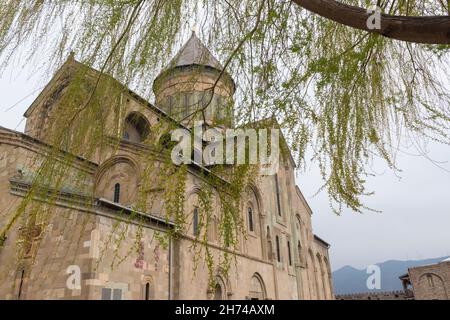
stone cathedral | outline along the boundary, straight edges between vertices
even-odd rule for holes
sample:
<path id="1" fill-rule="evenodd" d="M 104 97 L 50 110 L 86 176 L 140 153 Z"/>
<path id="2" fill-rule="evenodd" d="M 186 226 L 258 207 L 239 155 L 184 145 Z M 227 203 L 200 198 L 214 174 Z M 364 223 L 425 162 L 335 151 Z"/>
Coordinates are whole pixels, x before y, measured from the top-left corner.
<path id="1" fill-rule="evenodd" d="M 247 234 L 240 239 L 236 257 L 226 277 L 218 272 L 214 290 L 208 283 L 208 271 L 204 263 L 199 263 L 195 273 L 192 248 L 198 215 L 198 189 L 202 176 L 199 172 L 207 169 L 195 163 L 188 167 L 185 196 L 185 213 L 192 227 L 175 239 L 170 238 L 166 246 L 155 240 L 155 234 L 167 233 L 174 223 L 164 217 L 164 204 L 152 207 L 151 212 L 137 212 L 132 209 L 142 169 L 139 157 L 146 146 L 144 141 L 149 128 L 162 122 L 178 123 L 181 127 L 185 115 L 189 114 L 189 101 L 203 97 L 202 93 L 219 79 L 212 98 L 205 113 L 207 124 L 214 119 L 224 118 L 234 111 L 224 106 L 231 104 L 235 90 L 234 80 L 226 72 L 219 77 L 223 68 L 219 62 L 193 33 L 190 39 L 154 81 L 155 104 L 151 104 L 129 89 L 122 100 L 124 133 L 111 132 L 120 142 L 118 147 L 104 148 L 87 159 L 79 155 L 74 155 L 70 171 L 81 172 L 87 177 L 85 183 L 95 187 L 94 205 L 85 205 L 88 195 L 64 187 L 52 204 L 54 213 L 45 228 L 36 228 L 31 234 L 33 239 L 24 256 L 18 263 L 16 251 L 22 229 L 18 222 L 0 242 L 0 299 L 70 299 L 117 300 L 216 299 L 221 300 L 270 299 L 334 299 L 328 250 L 330 245 L 312 232 L 312 211 L 295 181 L 293 156 L 286 157 L 280 164 L 277 174 L 270 176 L 261 176 L 242 201 L 242 220 Z M 85 66 L 71 56 L 61 67 L 25 113 L 26 123 L 25 134 L 0 127 L 0 229 L 6 225 L 11 214 L 20 204 L 32 186 L 31 176 L 37 165 L 36 159 L 48 153 L 49 144 L 45 134 L 53 107 L 57 108 L 55 96 L 64 92 L 61 88 L 61 79 Z M 115 249 L 108 237 L 113 229 L 126 223 L 130 237 L 122 240 L 132 246 L 136 228 L 141 227 L 143 241 L 139 256 L 123 252 L 124 260 L 116 268 L 111 268 L 111 259 Z M 216 230 L 208 238 L 209 246 L 216 255 L 223 250 L 217 241 Z M 79 275 L 79 285 L 72 286 L 68 278 Z M 126 216 L 140 216 L 139 221 L 127 221 Z M 220 206 L 214 209 L 215 217 L 220 217 Z M 233 120 L 222 125 L 231 127 Z M 112 120 L 117 114 L 107 114 Z"/>

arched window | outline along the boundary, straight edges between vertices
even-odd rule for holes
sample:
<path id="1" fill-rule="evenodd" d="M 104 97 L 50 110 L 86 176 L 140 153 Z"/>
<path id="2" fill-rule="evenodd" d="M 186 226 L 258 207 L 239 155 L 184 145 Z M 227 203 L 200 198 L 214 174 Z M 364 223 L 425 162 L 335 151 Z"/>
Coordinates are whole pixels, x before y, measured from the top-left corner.
<path id="1" fill-rule="evenodd" d="M 273 248 L 272 247 L 272 240 L 270 232 L 270 229 L 268 225 L 266 233 L 267 243 L 267 257 L 270 262 L 272 259 Z"/>
<path id="2" fill-rule="evenodd" d="M 190 97 L 189 93 L 185 93 L 183 99 L 184 97 L 184 108 L 187 109 L 190 107 Z"/>
<path id="3" fill-rule="evenodd" d="M 120 203 L 120 196 L 121 186 L 118 182 L 116 185 L 115 183 L 114 192 L 114 202 L 116 203 Z"/>
<path id="4" fill-rule="evenodd" d="M 142 284 L 142 299 L 146 301 L 147 301 L 151 300 L 155 298 L 154 285 L 153 279 L 151 277 L 147 276 L 145 277 L 144 278 Z"/>
<path id="5" fill-rule="evenodd" d="M 289 265 L 292 266 L 292 262 L 291 251 L 290 243 L 288 240 L 287 244 L 288 252 L 288 257 Z"/>
<path id="6" fill-rule="evenodd" d="M 138 143 L 142 143 L 148 136 L 150 132 L 150 126 L 147 120 L 144 116 L 137 112 L 131 112 L 125 120 L 123 136 L 123 139 L 133 142 Z"/>
<path id="7" fill-rule="evenodd" d="M 183 96 L 183 109 L 182 118 L 179 120 L 183 120 L 184 118 L 188 118 L 190 114 L 190 95 L 187 93 L 186 92 Z"/>
<path id="8" fill-rule="evenodd" d="M 296 227 L 299 239 L 301 236 L 301 219 L 299 215 L 297 213 L 296 218 Z"/>
<path id="9" fill-rule="evenodd" d="M 145 300 L 150 300 L 150 283 L 147 282 L 145 286 Z"/>
<path id="10" fill-rule="evenodd" d="M 434 283 L 433 278 L 431 274 L 428 274 L 427 276 L 428 286 L 430 287 L 434 287 Z"/>
<path id="11" fill-rule="evenodd" d="M 302 234 L 301 219 L 300 217 L 297 213 L 296 218 L 296 222 L 297 238 L 300 242 L 302 238 Z"/>
<path id="12" fill-rule="evenodd" d="M 25 271 L 26 270 L 22 269 L 20 278 L 20 282 L 18 296 L 19 301 L 21 297 L 23 284 L 25 276 Z"/>
<path id="13" fill-rule="evenodd" d="M 196 207 L 194 208 L 193 217 L 193 232 L 194 236 L 198 236 L 199 230 L 198 231 L 199 218 L 198 207 Z"/>
<path id="14" fill-rule="evenodd" d="M 275 174 L 274 177 L 275 180 L 276 194 L 277 205 L 278 213 L 279 216 L 282 217 L 281 207 L 280 190 L 278 178 L 278 174 Z"/>
<path id="15" fill-rule="evenodd" d="M 253 232 L 254 230 L 253 215 L 252 208 L 250 207 L 248 207 L 248 217 L 249 231 Z"/>
<path id="16" fill-rule="evenodd" d="M 173 96 L 168 96 L 168 110 L 167 110 L 169 115 L 172 115 L 173 114 L 173 110 L 172 110 L 174 103 L 174 101 Z"/>
<path id="17" fill-rule="evenodd" d="M 279 238 L 280 237 L 276 236 L 276 242 L 277 258 L 278 262 L 281 262 L 280 245 Z"/>
<path id="18" fill-rule="evenodd" d="M 302 249 L 300 240 L 299 239 L 297 246 L 298 256 L 299 262 L 302 262 Z"/>
<path id="19" fill-rule="evenodd" d="M 302 234 L 301 219 L 299 214 L 297 214 L 296 217 L 297 241 L 297 245 L 298 263 L 302 266 L 306 266 L 306 260 L 307 260 L 302 248 L 301 241 L 302 243 Z"/>

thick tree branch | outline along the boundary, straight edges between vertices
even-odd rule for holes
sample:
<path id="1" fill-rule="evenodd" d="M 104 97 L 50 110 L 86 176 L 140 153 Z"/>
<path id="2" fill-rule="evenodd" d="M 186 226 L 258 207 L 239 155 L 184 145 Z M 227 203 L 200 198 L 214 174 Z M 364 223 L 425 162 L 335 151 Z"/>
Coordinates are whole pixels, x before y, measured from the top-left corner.
<path id="1" fill-rule="evenodd" d="M 425 16 L 421 17 L 405 16 L 397 16 L 385 14 L 381 14 L 381 29 L 376 29 L 372 30 L 368 28 L 367 21 L 370 15 L 367 10 L 362 8 L 343 4 L 334 0 L 291 0 L 295 3 L 307 10 L 328 19 L 347 26 L 366 31 L 379 34 L 386 37 L 398 40 L 410 42 L 432 44 L 450 44 L 450 16 Z"/>

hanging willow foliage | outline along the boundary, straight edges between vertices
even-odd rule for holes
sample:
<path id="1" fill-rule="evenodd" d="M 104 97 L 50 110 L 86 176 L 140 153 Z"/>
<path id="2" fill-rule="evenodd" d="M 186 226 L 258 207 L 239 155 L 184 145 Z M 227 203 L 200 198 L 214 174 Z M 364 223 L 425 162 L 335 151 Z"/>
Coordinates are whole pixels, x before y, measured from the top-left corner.
<path id="1" fill-rule="evenodd" d="M 27 63 L 44 52 L 48 57 L 46 65 L 51 73 L 65 61 L 69 52 L 74 51 L 78 60 L 88 67 L 78 71 L 67 86 L 54 117 L 58 119 L 46 135 L 46 141 L 52 146 L 32 178 L 33 184 L 29 193 L 2 231 L 0 241 L 29 207 L 27 221 L 48 220 L 31 200 L 41 196 L 55 202 L 57 195 L 68 183 L 85 194 L 95 194 L 91 186 L 85 184 L 87 173 L 80 170 L 75 177 L 66 174 L 78 155 L 90 159 L 109 142 L 110 131 L 121 132 L 123 116 L 120 99 L 125 87 L 131 87 L 148 100 L 152 100 L 152 81 L 169 60 L 193 26 L 199 30 L 200 36 L 222 61 L 226 72 L 232 75 L 236 83 L 234 120 L 236 124 L 250 123 L 276 115 L 300 168 L 304 168 L 309 156 L 319 165 L 332 208 L 339 214 L 344 205 L 359 213 L 366 208 L 360 198 L 370 193 L 363 188 L 368 174 L 367 166 L 373 158 L 380 157 L 393 169 L 398 136 L 413 139 L 430 139 L 449 144 L 449 116 L 448 70 L 449 45 L 422 45 L 396 41 L 349 28 L 310 14 L 291 1 L 273 0 L 172 0 L 86 1 L 0 0 L 0 53 L 3 69 L 14 59 L 21 58 Z M 204 250 L 210 271 L 214 269 L 213 257 L 208 248 L 207 232 L 211 217 L 211 202 L 214 197 L 220 200 L 222 215 L 219 225 L 221 244 L 232 252 L 236 247 L 242 229 L 239 211 L 240 199 L 257 175 L 257 169 L 245 165 L 230 173 L 217 167 L 218 175 L 227 175 L 232 187 L 214 194 L 207 186 L 222 184 L 209 175 L 205 175 L 205 185 L 198 198 L 203 214 L 195 250 Z M 144 170 L 135 210 L 145 212 L 148 207 L 149 186 L 156 183 L 164 190 L 167 218 L 175 221 L 175 234 L 185 229 L 187 223 L 184 211 L 186 167 L 173 165 L 168 154 L 163 161 L 153 139 L 147 141 L 154 149 L 142 154 Z M 394 15 L 423 16 L 448 14 L 449 8 L 439 1 L 407 0 L 377 1 L 385 12 Z M 114 124 L 105 124 L 105 112 L 115 112 Z M 231 257 L 225 252 L 222 268 L 226 271 Z M 57 161 L 61 149 L 69 151 L 63 161 Z M 140 238 L 137 234 L 135 250 L 139 251 Z M 344 0 L 348 4 L 360 4 L 358 0 Z M 90 67 L 97 69 L 100 73 L 92 73 Z M 171 128 L 159 128 L 168 132 Z M 165 172 L 159 176 L 154 172 Z"/>

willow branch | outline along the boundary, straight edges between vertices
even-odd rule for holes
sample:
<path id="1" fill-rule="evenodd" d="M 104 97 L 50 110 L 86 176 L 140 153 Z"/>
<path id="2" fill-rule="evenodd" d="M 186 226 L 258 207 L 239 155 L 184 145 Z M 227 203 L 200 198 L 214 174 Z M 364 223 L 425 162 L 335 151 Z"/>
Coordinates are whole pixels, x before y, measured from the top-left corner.
<path id="1" fill-rule="evenodd" d="M 366 25 L 369 18 L 373 13 L 367 12 L 367 9 L 349 5 L 333 0 L 292 0 L 293 2 L 307 10 L 335 22 L 357 29 L 378 34 L 391 39 L 417 43 L 432 44 L 450 44 L 450 16 L 400 16 L 385 14 L 381 14 L 381 29 L 371 29 Z"/>

